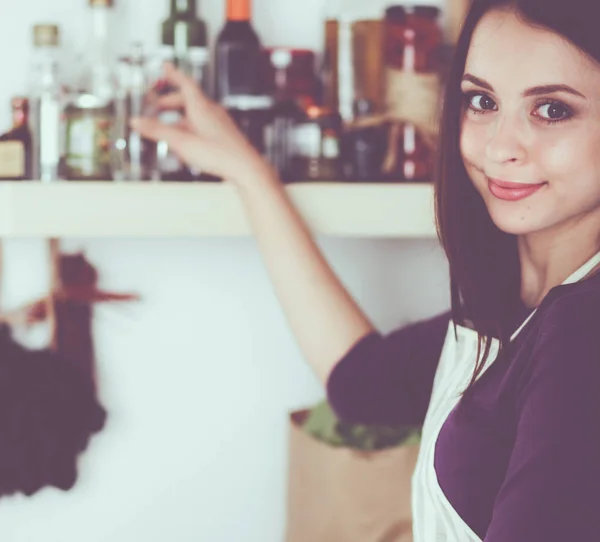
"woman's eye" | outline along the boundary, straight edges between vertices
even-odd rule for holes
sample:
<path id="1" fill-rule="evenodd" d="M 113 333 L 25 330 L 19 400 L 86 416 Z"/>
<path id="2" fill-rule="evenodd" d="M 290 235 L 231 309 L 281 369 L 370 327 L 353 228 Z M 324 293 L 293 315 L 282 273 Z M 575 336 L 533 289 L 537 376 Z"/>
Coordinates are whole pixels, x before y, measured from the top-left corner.
<path id="1" fill-rule="evenodd" d="M 496 106 L 495 102 L 491 98 L 485 94 L 480 94 L 472 93 L 466 95 L 466 100 L 468 105 L 470 109 L 476 112 L 490 111 L 495 110 Z"/>
<path id="2" fill-rule="evenodd" d="M 571 116 L 570 110 L 564 105 L 559 102 L 552 102 L 548 103 L 542 104 L 538 107 L 538 111 L 542 120 L 554 121 L 558 121 L 563 120 Z"/>

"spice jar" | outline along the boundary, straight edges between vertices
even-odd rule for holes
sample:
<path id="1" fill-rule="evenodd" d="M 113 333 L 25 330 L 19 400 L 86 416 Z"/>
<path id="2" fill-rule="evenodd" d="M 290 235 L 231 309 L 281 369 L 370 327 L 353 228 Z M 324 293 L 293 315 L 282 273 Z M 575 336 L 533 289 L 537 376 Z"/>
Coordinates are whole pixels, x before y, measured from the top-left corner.
<path id="1" fill-rule="evenodd" d="M 329 108 L 316 106 L 310 106 L 306 109 L 305 118 L 294 128 L 294 156 L 292 160 L 293 180 L 343 180 L 342 164 L 340 154 L 340 145 L 342 130 L 342 121 L 338 112 Z"/>
<path id="2" fill-rule="evenodd" d="M 399 6 L 392 6 L 386 10 L 384 38 L 386 108 L 390 120 L 387 154 L 383 166 L 383 175 L 387 180 L 410 181 L 431 181 L 435 143 L 437 139 L 437 120 L 440 97 L 439 54 L 443 38 L 442 29 L 438 22 L 439 9 L 431 6 L 416 6 L 410 9 Z"/>

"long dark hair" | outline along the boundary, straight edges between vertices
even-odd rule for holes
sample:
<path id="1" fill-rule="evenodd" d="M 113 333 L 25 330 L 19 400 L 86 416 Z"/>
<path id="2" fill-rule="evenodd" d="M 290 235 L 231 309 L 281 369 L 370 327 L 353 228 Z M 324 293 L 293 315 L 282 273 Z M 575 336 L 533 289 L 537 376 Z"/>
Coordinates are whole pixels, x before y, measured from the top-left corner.
<path id="1" fill-rule="evenodd" d="M 466 16 L 455 50 L 452 64 L 446 80 L 445 93 L 442 107 L 440 140 L 435 179 L 435 211 L 438 236 L 449 261 L 452 317 L 455 325 L 466 325 L 469 319 L 478 334 L 477 363 L 468 390 L 481 372 L 489 356 L 492 336 L 500 341 L 499 357 L 507 347 L 511 332 L 511 316 L 520 304 L 520 264 L 515 235 L 505 233 L 495 226 L 482 199 L 469 179 L 460 154 L 459 141 L 463 103 L 460 86 L 465 67 L 467 54 L 475 27 L 488 11 L 495 8 L 508 8 L 526 23 L 534 27 L 552 31 L 566 38 L 590 58 L 600 63 L 599 0 L 473 0 Z"/>

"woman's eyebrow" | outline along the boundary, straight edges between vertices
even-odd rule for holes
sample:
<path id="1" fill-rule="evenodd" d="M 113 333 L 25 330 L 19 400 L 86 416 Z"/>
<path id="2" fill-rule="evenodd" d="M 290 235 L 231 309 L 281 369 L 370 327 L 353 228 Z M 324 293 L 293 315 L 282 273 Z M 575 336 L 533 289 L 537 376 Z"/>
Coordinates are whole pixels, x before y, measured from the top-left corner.
<path id="1" fill-rule="evenodd" d="M 536 86 L 528 89 L 523 92 L 521 96 L 525 97 L 534 96 L 559 92 L 565 92 L 585 99 L 586 97 L 581 93 L 568 85 L 560 84 L 551 84 L 547 85 Z M 494 91 L 493 87 L 486 81 L 466 72 L 463 76 L 462 81 L 468 81 L 492 92 Z"/>

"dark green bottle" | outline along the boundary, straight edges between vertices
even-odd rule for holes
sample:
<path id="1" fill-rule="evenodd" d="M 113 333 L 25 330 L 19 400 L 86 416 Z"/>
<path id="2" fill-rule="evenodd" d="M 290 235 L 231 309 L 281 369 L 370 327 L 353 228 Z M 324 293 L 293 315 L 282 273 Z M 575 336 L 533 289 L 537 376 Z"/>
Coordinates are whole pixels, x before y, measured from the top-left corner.
<path id="1" fill-rule="evenodd" d="M 208 87 L 208 68 L 209 60 L 207 26 L 205 22 L 197 16 L 197 0 L 170 0 L 170 15 L 162 24 L 162 32 L 163 58 L 174 62 L 177 67 L 192 77 L 205 92 Z M 165 142 L 159 142 L 157 148 L 158 167 L 162 181 L 191 181 L 196 179 L 199 174 L 189 168 L 173 153 L 169 150 Z M 167 112 L 158 117 L 166 123 L 177 123 L 181 117 L 175 112 Z M 165 89 L 166 93 L 173 89 Z"/>
<path id="2" fill-rule="evenodd" d="M 204 53 L 208 61 L 208 35 L 206 22 L 197 16 L 197 0 L 170 0 L 170 15 L 162 24 L 162 45 L 172 47 L 175 61 L 179 67 L 190 74 L 195 65 Z"/>

